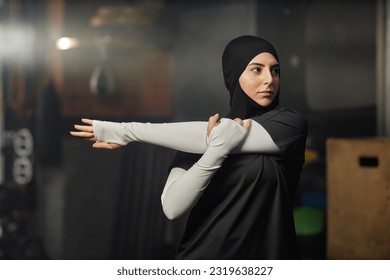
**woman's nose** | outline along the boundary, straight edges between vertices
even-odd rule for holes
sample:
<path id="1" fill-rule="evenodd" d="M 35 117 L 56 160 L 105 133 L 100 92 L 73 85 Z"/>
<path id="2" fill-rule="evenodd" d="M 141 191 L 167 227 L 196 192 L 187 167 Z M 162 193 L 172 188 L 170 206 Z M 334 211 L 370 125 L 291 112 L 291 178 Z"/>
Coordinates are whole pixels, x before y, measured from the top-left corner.
<path id="1" fill-rule="evenodd" d="M 271 84 L 273 81 L 273 77 L 271 71 L 267 70 L 268 71 L 263 71 L 264 76 L 263 77 L 263 83 L 266 84 Z"/>

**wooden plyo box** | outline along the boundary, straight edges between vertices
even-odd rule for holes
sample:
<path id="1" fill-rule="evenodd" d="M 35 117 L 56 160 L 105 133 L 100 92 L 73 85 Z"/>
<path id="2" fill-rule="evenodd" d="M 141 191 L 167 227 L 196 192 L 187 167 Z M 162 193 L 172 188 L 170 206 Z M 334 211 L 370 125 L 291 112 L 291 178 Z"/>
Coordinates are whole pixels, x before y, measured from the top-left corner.
<path id="1" fill-rule="evenodd" d="M 390 259 L 390 140 L 386 139 L 328 139 L 327 146 L 327 259 Z"/>

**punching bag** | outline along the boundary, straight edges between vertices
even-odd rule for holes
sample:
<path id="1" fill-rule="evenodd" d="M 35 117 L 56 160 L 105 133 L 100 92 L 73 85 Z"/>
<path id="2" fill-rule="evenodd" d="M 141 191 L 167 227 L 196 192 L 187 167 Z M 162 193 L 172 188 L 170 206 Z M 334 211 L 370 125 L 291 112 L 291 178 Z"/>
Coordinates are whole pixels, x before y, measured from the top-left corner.
<path id="1" fill-rule="evenodd" d="M 90 82 L 90 89 L 92 93 L 100 97 L 113 98 L 117 96 L 118 94 L 116 86 L 115 79 L 114 75 L 107 61 L 107 43 L 111 40 L 109 36 L 104 36 L 102 45 L 100 49 L 100 62 L 94 70 L 91 77 Z"/>

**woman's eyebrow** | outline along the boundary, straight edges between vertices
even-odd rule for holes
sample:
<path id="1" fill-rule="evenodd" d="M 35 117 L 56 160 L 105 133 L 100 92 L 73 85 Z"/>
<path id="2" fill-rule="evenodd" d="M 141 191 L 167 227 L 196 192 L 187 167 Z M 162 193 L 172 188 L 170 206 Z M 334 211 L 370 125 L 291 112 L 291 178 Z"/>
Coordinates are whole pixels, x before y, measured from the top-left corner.
<path id="1" fill-rule="evenodd" d="M 255 65 L 259 66 L 263 66 L 263 67 L 266 65 L 259 63 L 255 62 L 251 62 L 253 63 L 248 64 L 248 66 Z"/>
<path id="2" fill-rule="evenodd" d="M 248 66 L 257 65 L 255 66 L 260 66 L 264 67 L 265 65 L 261 63 L 255 62 L 251 62 L 253 63 L 248 64 Z M 274 68 L 279 67 L 279 64 L 275 64 L 270 66 L 272 67 L 270 68 Z"/>

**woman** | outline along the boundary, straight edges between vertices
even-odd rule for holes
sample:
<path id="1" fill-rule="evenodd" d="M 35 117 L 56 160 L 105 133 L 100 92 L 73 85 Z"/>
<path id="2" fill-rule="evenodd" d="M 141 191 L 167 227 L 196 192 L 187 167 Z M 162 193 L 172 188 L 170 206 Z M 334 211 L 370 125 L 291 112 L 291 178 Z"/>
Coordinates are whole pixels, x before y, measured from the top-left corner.
<path id="1" fill-rule="evenodd" d="M 298 255 L 292 210 L 295 191 L 304 161 L 304 154 L 307 129 L 305 118 L 294 110 L 279 106 L 280 69 L 278 56 L 272 45 L 266 40 L 252 36 L 241 36 L 231 41 L 226 47 L 223 54 L 223 72 L 226 86 L 230 93 L 230 110 L 224 118 L 220 119 L 218 114 L 211 116 L 208 122 L 189 122 L 164 124 L 134 123 L 114 123 L 83 119 L 84 125 L 76 125 L 77 132 L 70 132 L 75 136 L 94 141 L 94 148 L 117 148 L 133 141 L 141 141 L 179 150 L 174 160 L 161 199 L 164 212 L 168 218 L 173 219 L 189 212 L 186 228 L 176 254 L 176 259 L 297 259 Z"/>

